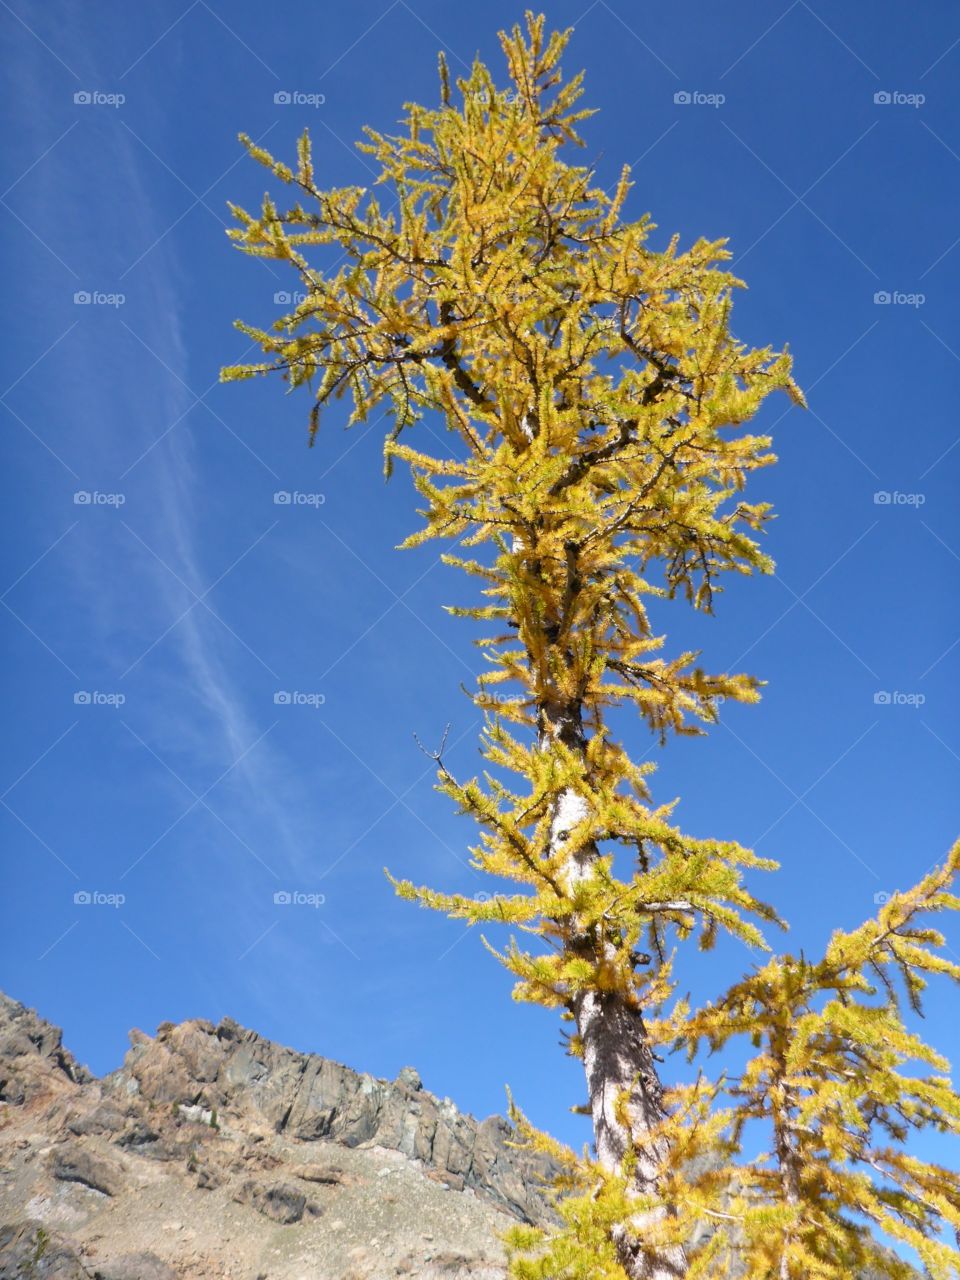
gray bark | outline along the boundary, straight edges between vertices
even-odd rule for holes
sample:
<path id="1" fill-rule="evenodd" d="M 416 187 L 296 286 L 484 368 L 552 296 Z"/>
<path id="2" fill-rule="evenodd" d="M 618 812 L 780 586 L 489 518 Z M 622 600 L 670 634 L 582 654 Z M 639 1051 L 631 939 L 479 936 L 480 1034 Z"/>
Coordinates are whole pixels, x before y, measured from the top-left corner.
<path id="1" fill-rule="evenodd" d="M 637 1196 L 657 1195 L 657 1168 L 667 1153 L 663 1139 L 650 1138 L 664 1118 L 662 1090 L 640 1010 L 628 1004 L 622 994 L 586 991 L 573 998 L 572 1010 L 581 1042 L 597 1158 L 603 1169 L 620 1174 L 627 1150 L 635 1151 L 633 1188 Z M 646 1230 L 668 1212 L 663 1206 L 653 1210 L 642 1210 L 616 1230 L 615 1241 L 623 1267 L 632 1280 L 677 1280 L 688 1272 L 683 1247 L 661 1250 L 655 1257 L 647 1257 L 638 1246 Z M 557 714 L 557 708 L 542 708 L 539 738 L 542 746 L 556 739 L 573 748 L 584 746 L 583 732 L 578 709 Z M 587 803 L 569 788 L 558 796 L 551 825 L 551 849 L 560 850 L 570 830 L 588 814 Z M 589 848 L 570 854 L 563 877 L 568 888 L 590 876 L 597 850 Z M 625 1109 L 618 1104 L 625 1095 L 629 1099 Z"/>
<path id="2" fill-rule="evenodd" d="M 622 997 L 615 993 L 586 992 L 575 1000 L 576 1023 L 583 1046 L 583 1056 L 598 1162 L 606 1169 L 619 1172 L 629 1145 L 637 1153 L 633 1185 L 638 1196 L 657 1194 L 657 1168 L 667 1153 L 663 1139 L 651 1140 L 650 1135 L 663 1120 L 662 1092 L 640 1011 L 627 1006 Z M 686 1258 L 682 1246 L 661 1251 L 655 1258 L 646 1258 L 637 1246 L 647 1229 L 667 1213 L 664 1207 L 639 1212 L 619 1229 L 615 1240 L 625 1269 L 632 1280 L 674 1280 L 687 1274 Z M 617 1105 L 625 1095 L 629 1099 L 625 1109 Z"/>

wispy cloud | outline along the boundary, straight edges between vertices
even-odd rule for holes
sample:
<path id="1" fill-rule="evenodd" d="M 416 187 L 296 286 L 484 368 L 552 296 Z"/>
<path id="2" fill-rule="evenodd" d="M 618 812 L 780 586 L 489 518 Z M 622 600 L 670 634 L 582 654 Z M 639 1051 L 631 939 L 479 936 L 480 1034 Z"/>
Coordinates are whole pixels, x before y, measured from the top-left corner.
<path id="1" fill-rule="evenodd" d="M 237 670 L 250 663 L 266 681 L 271 664 L 223 613 L 210 589 L 236 563 L 269 550 L 269 517 L 258 535 L 205 539 L 201 528 L 205 483 L 191 424 L 206 411 L 196 405 L 183 320 L 191 289 L 150 189 L 152 157 L 107 109 L 86 109 L 69 138 L 70 151 L 60 164 L 55 150 L 31 171 L 10 202 L 54 252 L 31 258 L 30 306 L 37 323 L 53 332 L 64 318 L 80 321 L 56 351 L 55 364 L 37 369 L 22 385 L 26 404 L 40 407 L 44 438 L 82 478 L 80 486 L 49 456 L 51 517 L 78 514 L 69 505 L 71 488 L 122 495 L 123 505 L 108 512 L 81 510 L 77 530 L 57 549 L 58 563 L 66 566 L 74 604 L 61 612 L 74 623 L 59 638 L 92 682 L 136 690 L 127 707 L 139 735 L 157 754 L 155 781 L 190 800 L 160 759 L 195 793 L 222 777 L 209 803 L 236 836 L 221 831 L 235 876 L 241 866 L 260 876 L 265 863 L 299 871 L 303 843 L 296 817 L 306 806 L 270 733 L 274 709 L 264 695 L 252 709 Z M 53 94 L 41 45 L 18 64 L 19 93 L 34 134 L 28 145 L 38 154 L 61 130 L 66 83 Z M 109 84 L 109 77 L 83 47 L 71 51 L 72 63 L 83 84 Z M 76 306 L 72 299 L 79 283 L 84 290 L 126 294 L 123 306 Z M 257 852 L 269 846 L 260 866 L 238 855 L 237 838 Z M 155 121 L 138 120 L 139 129 L 152 122 L 162 137 L 162 114 L 158 106 Z M 137 265 L 117 288 L 122 271 L 137 259 Z M 69 405 L 69 413 L 51 413 L 51 404 Z"/>

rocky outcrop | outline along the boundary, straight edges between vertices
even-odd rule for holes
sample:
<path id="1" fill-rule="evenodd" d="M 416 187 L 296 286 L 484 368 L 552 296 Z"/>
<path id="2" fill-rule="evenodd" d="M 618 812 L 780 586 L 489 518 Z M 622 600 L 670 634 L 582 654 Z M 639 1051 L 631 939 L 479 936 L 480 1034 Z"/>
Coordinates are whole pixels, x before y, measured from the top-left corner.
<path id="1" fill-rule="evenodd" d="M 44 1096 L 57 1088 L 90 1082 L 92 1077 L 63 1046 L 61 1030 L 42 1019 L 33 1011 L 14 1001 L 0 991 L 0 1103 L 21 1105 L 38 1096 Z"/>
<path id="2" fill-rule="evenodd" d="M 300 1222 L 308 1208 L 315 1217 L 323 1210 L 308 1202 L 304 1193 L 294 1184 L 283 1182 L 267 1184 L 249 1178 L 234 1192 L 235 1203 L 249 1204 L 264 1216 L 278 1223 L 289 1224 Z"/>
<path id="3" fill-rule="evenodd" d="M 348 1147 L 374 1145 L 397 1151 L 444 1176 L 450 1187 L 470 1187 L 502 1204 L 514 1215 L 530 1222 L 543 1219 L 542 1181 L 550 1169 L 543 1160 L 526 1157 L 507 1145 L 511 1137 L 511 1127 L 498 1116 L 479 1122 L 460 1112 L 449 1099 L 439 1100 L 424 1090 L 415 1070 L 406 1067 L 392 1083 L 359 1073 L 328 1059 L 282 1047 L 226 1019 L 216 1027 L 204 1020 L 162 1025 L 154 1038 L 135 1032 L 123 1069 L 105 1082 L 118 1098 L 135 1093 L 152 1102 L 212 1116 L 254 1116 L 303 1143 L 327 1139 Z"/>
<path id="4" fill-rule="evenodd" d="M 0 1228 L 0 1279 L 5 1280 L 72 1280 L 89 1280 L 89 1273 L 82 1264 L 77 1248 L 57 1232 L 49 1230 L 43 1223 L 35 1220 L 29 1220 Z"/>
<path id="5" fill-rule="evenodd" d="M 415 1070 L 406 1067 L 393 1082 L 376 1079 L 326 1059 L 279 1046 L 231 1021 L 163 1024 L 152 1037 L 135 1030 L 122 1068 L 96 1080 L 64 1049 L 60 1032 L 31 1011 L 0 994 L 0 1280 L 301 1280 L 306 1274 L 333 1280 L 381 1280 L 409 1276 L 433 1280 L 504 1280 L 504 1262 L 499 1236 L 512 1220 L 543 1222 L 549 1218 L 540 1180 L 547 1167 L 509 1146 L 510 1127 L 498 1117 L 479 1122 L 425 1091 Z"/>
<path id="6" fill-rule="evenodd" d="M 123 1171 L 121 1165 L 95 1156 L 76 1142 L 66 1144 L 53 1152 L 50 1167 L 54 1179 L 64 1182 L 78 1182 L 106 1196 L 115 1196 L 121 1188 L 123 1181 Z"/>

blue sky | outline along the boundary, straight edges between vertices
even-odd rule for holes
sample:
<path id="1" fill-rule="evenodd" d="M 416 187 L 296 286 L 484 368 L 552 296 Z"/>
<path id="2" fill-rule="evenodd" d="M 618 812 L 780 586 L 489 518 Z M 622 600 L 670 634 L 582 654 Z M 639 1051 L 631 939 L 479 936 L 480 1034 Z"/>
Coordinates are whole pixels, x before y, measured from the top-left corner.
<path id="1" fill-rule="evenodd" d="M 509 980 L 460 926 L 395 901 L 381 870 L 471 893 L 486 887 L 467 864 L 470 824 L 451 813 L 411 735 L 432 741 L 452 722 L 449 763 L 463 774 L 476 767 L 477 716 L 458 687 L 477 671 L 468 628 L 440 610 L 472 589 L 436 562 L 437 548 L 394 552 L 416 518 L 408 479 L 381 480 L 382 421 L 347 434 L 343 407 L 327 413 L 316 449 L 306 450 L 306 399 L 282 397 L 280 383 L 218 386 L 218 368 L 250 354 L 232 320 L 269 321 L 291 280 L 228 247 L 226 200 L 256 206 L 266 178 L 235 141 L 242 129 L 284 157 L 308 123 L 322 186 L 369 181 L 352 143 L 366 122 L 389 130 L 406 99 L 434 100 L 437 48 L 459 72 L 477 50 L 503 76 L 495 29 L 522 16 L 520 4 L 454 7 L 427 0 L 306 5 L 271 13 L 247 1 L 10 4 L 0 10 L 5 58 L 2 224 L 8 301 L 2 404 L 7 452 L 2 627 L 7 725 L 2 744 L 4 878 L 1 986 L 66 1028 L 67 1043 L 98 1072 L 119 1064 L 131 1025 L 152 1031 L 161 1020 L 230 1015 L 274 1038 L 388 1077 L 413 1062 L 431 1089 L 482 1115 L 502 1109 L 505 1082 L 536 1121 L 570 1139 L 586 1136 L 566 1108 L 582 1099 L 578 1067 L 560 1056 L 555 1018 L 509 1001 Z M 749 290 L 738 298 L 734 330 L 748 343 L 791 344 L 810 412 L 769 404 L 762 416 L 782 461 L 752 486 L 780 514 L 768 537 L 777 577 L 733 584 L 710 620 L 665 604 L 658 619 L 676 646 L 701 645 L 708 668 L 748 668 L 769 683 L 760 707 L 730 709 L 709 737 L 657 749 L 656 798 L 682 797 L 677 817 L 691 833 L 736 838 L 783 864 L 759 889 L 792 921 L 791 946 L 813 953 L 838 925 L 850 927 L 874 910 L 875 895 L 913 883 L 956 836 L 960 529 L 957 518 L 960 242 L 959 11 L 942 0 L 904 11 L 890 0 L 866 5 L 693 3 L 655 25 L 626 3 L 558 1 L 548 10 L 555 25 L 577 25 L 565 67 L 587 69 L 588 153 L 604 183 L 634 161 L 630 214 L 653 213 L 657 240 L 728 236 Z M 729 946 L 688 972 L 697 991 L 716 990 L 751 958 Z M 953 993 L 934 992 L 926 1031 L 957 1054 Z M 625 732 L 638 757 L 652 748 L 638 725 Z M 278 890 L 322 901 L 275 905 Z M 274 101 L 282 94 L 322 97 L 316 104 Z"/>

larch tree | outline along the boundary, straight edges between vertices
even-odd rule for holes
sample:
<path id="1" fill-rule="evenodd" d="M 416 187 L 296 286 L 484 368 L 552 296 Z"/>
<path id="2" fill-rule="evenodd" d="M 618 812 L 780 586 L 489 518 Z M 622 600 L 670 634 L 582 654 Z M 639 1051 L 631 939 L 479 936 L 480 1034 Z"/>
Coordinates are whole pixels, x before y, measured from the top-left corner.
<path id="1" fill-rule="evenodd" d="M 943 1226 L 960 1231 L 960 1175 L 914 1156 L 903 1147 L 910 1132 L 956 1133 L 960 1124 L 960 1101 L 946 1076 L 947 1061 L 906 1026 L 900 1003 L 918 1013 L 929 976 L 939 974 L 960 982 L 960 966 L 943 955 L 944 935 L 921 918 L 960 905 L 949 890 L 960 866 L 960 842 L 944 861 L 908 892 L 893 894 L 873 918 L 852 932 L 836 931 L 818 962 L 787 955 L 771 959 L 706 1007 L 691 1011 L 683 1001 L 651 1030 L 656 1041 L 675 1036 L 674 1044 L 694 1056 L 703 1041 L 714 1051 L 744 1036 L 757 1051 L 738 1076 L 727 1079 L 723 1087 L 732 1107 L 722 1121 L 731 1152 L 742 1153 L 744 1127 L 759 1120 L 770 1136 L 770 1158 L 742 1160 L 724 1171 L 728 1199 L 718 1235 L 745 1266 L 746 1275 L 761 1277 L 915 1276 L 917 1272 L 877 1242 L 869 1227 L 912 1248 L 935 1280 L 960 1274 L 960 1255 L 940 1237 Z"/>
<path id="2" fill-rule="evenodd" d="M 723 241 L 652 248 L 650 219 L 624 220 L 629 171 L 608 195 L 589 170 L 564 158 L 579 139 L 581 76 L 564 80 L 559 63 L 570 33 L 546 33 L 544 19 L 528 13 L 525 25 L 500 34 L 510 85 L 502 91 L 479 60 L 454 89 L 441 56 L 439 105 L 409 105 L 398 136 L 368 130 L 362 148 L 378 166 L 382 198 L 361 187 L 319 187 L 306 133 L 291 168 L 243 136 L 246 147 L 293 195 L 283 206 L 267 195 L 257 216 L 231 205 L 242 252 L 288 263 L 304 299 L 269 329 L 238 325 L 263 350 L 263 362 L 224 369 L 226 381 L 279 372 L 289 385 L 312 391 L 311 444 L 325 404 L 347 396 L 354 424 L 387 409 L 386 465 L 407 464 L 422 500 L 422 524 L 404 546 L 440 539 L 458 547 L 441 558 L 479 583 L 479 597 L 451 611 L 483 624 L 483 667 L 472 699 L 485 714 L 483 777 L 456 779 L 438 751 L 438 786 L 481 828 L 473 865 L 497 879 L 497 891 L 482 900 L 395 881 L 399 894 L 469 922 L 511 926 L 531 941 L 494 953 L 516 977 L 515 997 L 559 1010 L 585 1074 L 595 1153 L 578 1157 L 516 1119 L 525 1138 L 551 1150 L 560 1164 L 557 1229 L 512 1233 L 516 1277 L 629 1277 L 633 1280 L 746 1273 L 754 1277 L 847 1276 L 854 1256 L 904 1265 L 871 1244 L 861 1216 L 928 1250 L 933 1276 L 957 1258 L 937 1236 L 943 1220 L 956 1224 L 957 1184 L 895 1149 L 910 1125 L 952 1128 L 958 1116 L 948 1081 L 909 1079 L 897 1069 L 911 1057 L 936 1064 L 902 1026 L 891 983 L 872 1002 L 866 973 L 901 965 L 911 994 L 935 961 L 936 934 L 910 932 L 917 911 L 948 906 L 954 855 L 936 884 L 852 935 L 838 935 L 821 964 L 775 959 L 704 1010 L 674 1002 L 673 951 L 691 939 L 708 949 L 721 932 L 764 949 L 763 926 L 780 920 L 747 886 L 744 873 L 775 867 L 734 842 L 688 837 L 650 793 L 651 764 L 636 764 L 608 730 L 611 711 L 632 707 L 661 741 L 715 721 L 721 700 L 757 701 L 756 678 L 704 671 L 693 652 L 671 653 L 651 624 L 648 605 L 675 596 L 707 612 L 726 575 L 771 571 L 758 539 L 770 509 L 742 497 L 749 474 L 773 461 L 769 439 L 745 430 L 768 395 L 781 390 L 802 404 L 786 352 L 744 347 L 729 331 L 734 278 Z M 665 1050 L 721 1049 L 733 1036 L 752 1037 L 760 1053 L 741 1077 L 665 1087 L 657 1071 Z M 745 1162 L 741 1140 L 751 1118 L 765 1121 L 774 1133 L 770 1164 Z M 413 428 L 428 413 L 446 425 L 449 454 L 425 453 Z M 889 1133 L 894 1150 L 873 1146 L 876 1129 Z"/>

